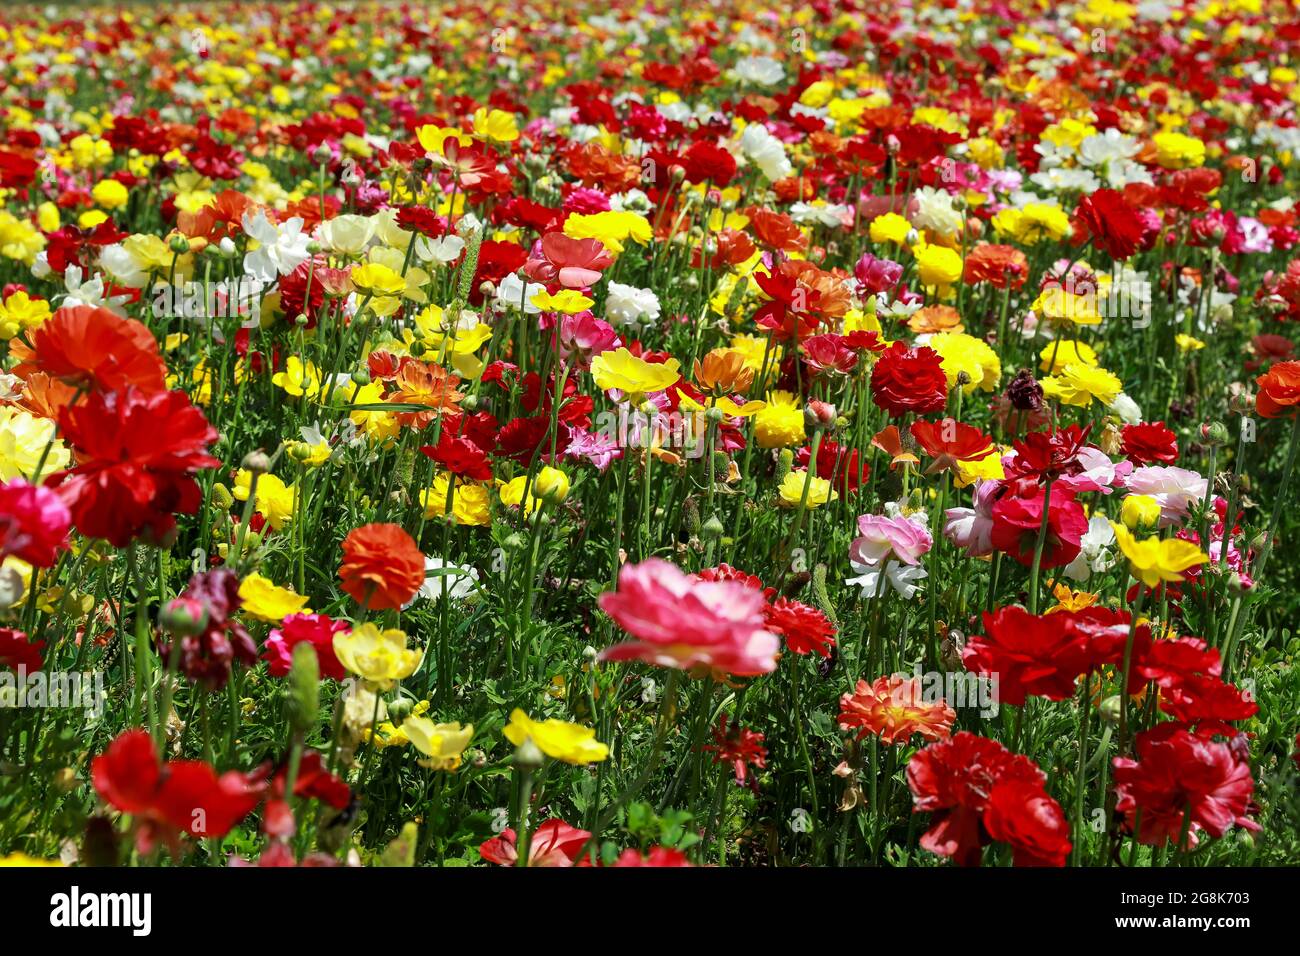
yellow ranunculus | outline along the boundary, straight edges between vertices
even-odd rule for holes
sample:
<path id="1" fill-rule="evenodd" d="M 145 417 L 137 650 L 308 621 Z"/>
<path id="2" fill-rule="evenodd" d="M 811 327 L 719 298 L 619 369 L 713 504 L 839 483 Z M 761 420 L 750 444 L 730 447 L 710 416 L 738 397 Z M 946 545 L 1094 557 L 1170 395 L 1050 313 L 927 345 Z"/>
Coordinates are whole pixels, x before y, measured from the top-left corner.
<path id="1" fill-rule="evenodd" d="M 506 143 L 515 141 L 520 137 L 514 114 L 496 109 L 479 108 L 474 115 L 474 130 L 476 135 L 493 141 Z"/>
<path id="2" fill-rule="evenodd" d="M 838 493 L 832 490 L 829 480 L 813 475 L 809 481 L 807 471 L 790 471 L 785 476 L 779 489 L 779 496 L 784 505 L 798 507 L 803 497 L 805 483 L 808 483 L 808 492 L 805 504 L 806 508 L 813 509 L 838 498 Z"/>
<path id="3" fill-rule="evenodd" d="M 490 523 L 489 490 L 481 484 L 457 481 L 452 492 L 452 514 L 456 524 L 467 526 L 486 526 Z M 446 514 L 446 508 L 449 478 L 446 472 L 435 475 L 431 488 L 419 492 L 419 499 L 427 519 Z"/>
<path id="4" fill-rule="evenodd" d="M 1119 548 L 1129 561 L 1129 569 L 1133 576 L 1151 589 L 1164 582 L 1178 582 L 1184 580 L 1183 572 L 1192 567 L 1207 563 L 1209 557 L 1193 543 L 1180 539 L 1151 537 L 1141 541 L 1136 540 L 1125 525 L 1111 521 Z"/>
<path id="5" fill-rule="evenodd" d="M 292 614 L 301 613 L 311 613 L 311 608 L 307 607 L 308 598 L 285 588 L 281 588 L 259 573 L 251 573 L 241 580 L 238 593 L 241 601 L 241 610 L 252 617 L 271 623 L 279 623 Z"/>
<path id="6" fill-rule="evenodd" d="M 652 363 L 635 356 L 625 346 L 596 356 L 592 362 L 591 371 L 598 387 L 604 390 L 616 389 L 631 395 L 642 395 L 663 390 L 680 379 L 679 362 L 675 359 L 670 359 L 665 363 Z"/>
<path id="7" fill-rule="evenodd" d="M 872 220 L 869 226 L 869 237 L 873 243 L 883 243 L 887 242 L 900 245 L 905 242 L 912 227 L 906 218 L 898 214 L 890 212 L 881 215 Z"/>
<path id="8" fill-rule="evenodd" d="M 594 300 L 572 289 L 563 289 L 555 294 L 551 294 L 543 290 L 534 294 L 530 302 L 544 312 L 558 312 L 568 314 L 573 314 L 584 311 L 594 304 Z"/>
<path id="9" fill-rule="evenodd" d="M 1129 494 L 1123 500 L 1121 507 L 1121 517 L 1123 522 L 1129 529 L 1134 530 L 1141 528 L 1154 528 L 1159 521 L 1161 514 L 1161 508 L 1158 500 L 1151 495 L 1139 494 Z"/>
<path id="10" fill-rule="evenodd" d="M 503 730 L 504 735 L 514 746 L 519 746 L 528 738 L 546 755 L 566 763 L 577 765 L 603 761 L 608 757 L 609 749 L 607 745 L 596 740 L 594 729 L 554 719 L 535 721 L 518 708 L 510 714 L 510 722 Z"/>
<path id="11" fill-rule="evenodd" d="M 945 288 L 954 284 L 961 278 L 963 271 L 963 261 L 959 252 L 944 246 L 927 244 L 917 246 L 912 250 L 916 260 L 918 277 L 923 285 L 929 287 Z"/>
<path id="12" fill-rule="evenodd" d="M 435 723 L 430 719 L 419 716 L 407 716 L 400 728 L 413 746 L 428 758 L 417 762 L 422 766 L 434 770 L 453 771 L 460 766 L 462 754 L 472 738 L 474 731 L 473 725 L 462 726 L 458 723 Z"/>
<path id="13" fill-rule="evenodd" d="M 297 498 L 297 489 L 295 485 L 287 485 L 279 478 L 269 472 L 258 477 L 254 506 L 256 511 L 265 519 L 272 530 L 279 530 L 293 518 Z M 240 501 L 247 501 L 252 483 L 252 473 L 242 469 L 236 474 L 235 485 L 232 491 L 235 498 Z"/>
<path id="14" fill-rule="evenodd" d="M 349 632 L 336 633 L 333 638 L 333 645 L 336 655 L 345 668 L 381 690 L 391 689 L 395 682 L 411 675 L 421 663 L 422 650 L 407 648 L 407 635 L 399 629 L 380 629 L 372 623 L 365 623 Z"/>
<path id="15" fill-rule="evenodd" d="M 125 185 L 114 179 L 104 179 L 95 184 L 91 191 L 91 195 L 96 204 L 105 209 L 114 210 L 126 205 L 129 199 L 129 192 Z"/>
<path id="16" fill-rule="evenodd" d="M 768 395 L 766 405 L 755 417 L 755 436 L 760 447 L 765 448 L 785 447 L 802 443 L 806 435 L 804 411 L 797 397 L 792 393 L 784 391 L 774 391 Z"/>

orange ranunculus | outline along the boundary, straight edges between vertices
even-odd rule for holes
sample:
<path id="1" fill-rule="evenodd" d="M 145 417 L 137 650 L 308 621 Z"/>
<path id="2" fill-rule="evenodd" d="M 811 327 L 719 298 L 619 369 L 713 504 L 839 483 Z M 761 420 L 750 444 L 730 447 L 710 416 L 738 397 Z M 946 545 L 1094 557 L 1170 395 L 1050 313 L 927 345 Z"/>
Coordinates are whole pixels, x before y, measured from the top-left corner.
<path id="1" fill-rule="evenodd" d="M 891 456 L 890 471 L 895 470 L 900 464 L 918 466 L 920 462 L 916 455 L 904 449 L 900 432 L 897 426 L 890 425 L 874 435 L 871 442 L 871 446 Z"/>
<path id="2" fill-rule="evenodd" d="M 857 729 L 859 739 L 875 733 L 884 745 L 904 744 L 916 733 L 929 740 L 941 740 L 950 736 L 955 712 L 941 697 L 935 701 L 927 700 L 920 679 L 895 675 L 880 677 L 870 684 L 864 680 L 858 681 L 853 692 L 841 695 L 838 722 L 842 729 Z"/>
<path id="3" fill-rule="evenodd" d="M 1256 411 L 1265 418 L 1293 417 L 1296 413 L 1296 406 L 1300 404 L 1300 361 L 1284 361 L 1272 365 L 1267 372 L 1256 379 L 1259 390 L 1256 400 Z"/>
<path id="4" fill-rule="evenodd" d="M 14 372 L 22 377 L 37 370 L 74 387 L 117 393 L 132 385 L 147 394 L 165 391 L 166 368 L 153 335 L 145 325 L 133 319 L 125 319 L 104 308 L 88 306 L 60 308 L 34 332 L 31 364 L 25 363 Z"/>
<path id="5" fill-rule="evenodd" d="M 409 403 L 428 406 L 428 411 L 399 413 L 397 417 L 401 425 L 423 428 L 433 421 L 439 412 L 454 412 L 459 409 L 458 402 L 465 396 L 455 388 L 460 381 L 458 376 L 451 374 L 435 363 L 427 363 L 406 357 L 401 361 L 394 383 L 397 389 L 386 397 L 389 403 Z"/>
<path id="6" fill-rule="evenodd" d="M 964 281 L 968 284 L 986 282 L 998 289 L 1017 289 L 1025 285 L 1029 272 L 1028 262 L 1024 253 L 1013 246 L 981 243 L 967 254 L 964 264 Z"/>
<path id="7" fill-rule="evenodd" d="M 425 580 L 424 556 L 413 538 L 399 526 L 389 523 L 373 523 L 352 530 L 342 543 L 344 559 L 339 571 L 342 589 L 365 608 L 371 610 L 397 609 L 409 602 Z"/>
<path id="8" fill-rule="evenodd" d="M 921 308 L 908 319 L 908 328 L 918 334 L 957 333 L 964 332 L 965 328 L 960 315 L 954 307 L 943 305 L 932 305 Z"/>

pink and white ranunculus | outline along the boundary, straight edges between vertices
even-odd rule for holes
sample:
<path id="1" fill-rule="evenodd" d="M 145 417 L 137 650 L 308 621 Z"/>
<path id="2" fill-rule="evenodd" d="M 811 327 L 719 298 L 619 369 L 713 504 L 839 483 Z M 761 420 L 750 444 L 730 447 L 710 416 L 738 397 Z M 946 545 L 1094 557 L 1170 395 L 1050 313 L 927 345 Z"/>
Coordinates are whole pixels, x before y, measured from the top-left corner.
<path id="1" fill-rule="evenodd" d="M 866 514 L 858 518 L 860 536 L 851 543 L 849 555 L 851 560 L 859 564 L 874 565 L 891 556 L 908 565 L 917 565 L 921 557 L 929 551 L 932 545 L 932 537 L 928 529 L 918 522 L 902 516 L 890 516 Z"/>
<path id="2" fill-rule="evenodd" d="M 600 660 L 640 660 L 660 666 L 682 669 L 706 668 L 716 672 L 745 677 L 768 673 L 775 669 L 779 638 L 764 629 L 764 593 L 734 581 L 702 581 L 662 559 L 650 558 L 640 563 L 624 565 L 620 572 L 618 590 L 600 595 L 600 607 L 635 639 L 606 648 L 600 655 Z"/>
<path id="3" fill-rule="evenodd" d="M 943 534 L 953 545 L 963 550 L 971 557 L 982 557 L 993 553 L 992 536 L 994 525 L 992 510 L 1003 482 L 992 480 L 980 480 L 975 483 L 973 497 L 974 508 L 959 507 L 947 509 Z"/>
<path id="4" fill-rule="evenodd" d="M 1196 472 L 1174 466 L 1146 466 L 1134 470 L 1124 481 L 1126 489 L 1129 493 L 1149 495 L 1156 499 L 1161 509 L 1160 527 L 1168 527 L 1178 523 L 1187 517 L 1192 502 L 1204 500 L 1207 489 L 1207 480 Z"/>

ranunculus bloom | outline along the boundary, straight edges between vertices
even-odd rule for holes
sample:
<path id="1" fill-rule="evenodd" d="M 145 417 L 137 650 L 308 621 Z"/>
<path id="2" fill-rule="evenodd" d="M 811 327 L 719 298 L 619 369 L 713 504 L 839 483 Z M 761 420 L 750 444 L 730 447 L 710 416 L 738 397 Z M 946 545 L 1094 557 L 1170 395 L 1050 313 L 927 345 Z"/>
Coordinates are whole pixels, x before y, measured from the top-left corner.
<path id="1" fill-rule="evenodd" d="M 915 733 L 930 740 L 943 739 L 950 735 L 956 712 L 942 699 L 925 701 L 921 679 L 894 675 L 880 677 L 870 684 L 864 680 L 857 681 L 854 691 L 841 695 L 838 722 L 842 729 L 857 729 L 859 739 L 875 733 L 884 745 L 905 744 Z"/>
<path id="2" fill-rule="evenodd" d="M 228 568 L 220 567 L 194 575 L 178 600 L 192 602 L 205 613 L 203 629 L 197 633 L 179 634 L 179 670 L 188 678 L 212 690 L 223 688 L 229 677 L 232 664 L 237 661 L 249 667 L 257 661 L 256 645 L 242 623 L 232 616 L 241 606 L 239 577 Z M 160 646 L 161 659 L 169 661 L 172 653 L 170 643 Z"/>
<path id="3" fill-rule="evenodd" d="M 1275 364 L 1264 374 L 1256 378 L 1256 383 L 1259 389 L 1256 399 L 1256 411 L 1264 418 L 1292 417 L 1295 413 L 1295 406 L 1300 403 L 1300 361 L 1284 361 Z"/>
<path id="4" fill-rule="evenodd" d="M 1088 236 L 1114 259 L 1123 260 L 1133 255 L 1142 241 L 1145 231 L 1144 225 L 1122 194 L 1112 189 L 1099 189 L 1080 200 L 1076 213 L 1077 219 Z"/>
<path id="5" fill-rule="evenodd" d="M 1177 460 L 1179 453 L 1176 435 L 1162 422 L 1153 422 L 1134 425 L 1125 425 L 1121 431 L 1121 452 L 1137 465 L 1170 464 Z"/>
<path id="6" fill-rule="evenodd" d="M 165 391 L 166 368 L 153 335 L 146 326 L 135 320 L 122 318 L 105 308 L 83 306 L 60 308 L 37 329 L 33 336 L 34 368 L 75 387 L 106 391 L 120 391 L 128 386 L 133 386 L 146 393 Z"/>
<path id="7" fill-rule="evenodd" d="M 927 470 L 927 474 L 948 470 L 956 467 L 958 462 L 980 460 L 993 449 L 993 440 L 977 428 L 949 418 L 937 423 L 922 421 L 914 422 L 910 428 L 910 432 L 924 452 L 934 460 Z"/>
<path id="8" fill-rule="evenodd" d="M 871 373 L 871 389 L 874 402 L 892 417 L 898 417 L 908 412 L 924 414 L 943 410 L 947 401 L 947 380 L 939 354 L 927 346 L 909 348 L 900 340 L 881 353 Z"/>
<path id="9" fill-rule="evenodd" d="M 576 239 L 568 237 L 561 232 L 552 232 L 543 236 L 540 242 L 540 251 L 543 258 L 530 260 L 524 264 L 524 273 L 538 283 L 558 283 L 565 288 L 576 289 L 590 287 L 600 280 L 602 271 L 612 265 L 614 260 L 602 243 L 596 239 Z"/>
<path id="10" fill-rule="evenodd" d="M 219 435 L 182 391 L 143 393 L 132 386 L 119 393 L 92 393 L 84 403 L 60 411 L 60 427 L 65 438 L 75 449 L 82 464 L 51 476 L 46 485 L 56 489 L 68 504 L 76 530 L 88 537 L 106 538 L 114 547 L 125 547 L 133 538 L 146 532 L 155 540 L 163 540 L 175 527 L 175 513 L 192 514 L 200 507 L 201 491 L 193 476 L 198 469 L 220 466 L 219 460 L 207 454 L 207 448 Z"/>
<path id="11" fill-rule="evenodd" d="M 401 608 L 412 598 L 424 582 L 425 574 L 424 557 L 413 538 L 398 525 L 387 523 L 373 523 L 358 528 L 349 533 L 342 545 L 344 559 L 339 571 L 341 588 L 367 610 L 385 610 Z"/>
<path id="12" fill-rule="evenodd" d="M 606 648 L 599 657 L 604 660 L 640 660 L 657 665 L 689 670 L 699 668 L 718 673 L 749 677 L 774 671 L 780 640 L 765 629 L 763 612 L 766 601 L 762 592 L 735 581 L 704 581 L 686 574 L 665 560 L 652 557 L 638 564 L 625 564 L 620 572 L 618 590 L 600 595 L 599 606 L 636 639 Z"/>
<path id="13" fill-rule="evenodd" d="M 1061 867 L 1065 865 L 1072 847 L 1068 822 L 1059 803 L 1046 793 L 1042 786 L 1023 780 L 1010 780 L 997 784 L 990 794 L 983 818 L 985 828 L 992 840 L 1009 844 L 1013 849 L 1013 863 L 1017 866 Z"/>
<path id="14" fill-rule="evenodd" d="M 22 631 L 9 628 L 0 628 L 0 667 L 6 667 L 16 671 L 21 667 L 28 673 L 35 673 L 43 668 L 42 651 L 45 645 L 44 640 L 34 640 Z"/>
<path id="15" fill-rule="evenodd" d="M 994 548 L 1005 553 L 1027 567 L 1032 566 L 1042 522 L 1045 496 L 1040 489 L 1036 494 L 1004 494 L 992 508 L 992 543 Z M 1053 489 L 1047 509 L 1048 517 L 1040 567 L 1050 568 L 1069 564 L 1079 554 L 1082 536 L 1088 529 L 1088 521 L 1081 506 L 1066 492 Z"/>
<path id="16" fill-rule="evenodd" d="M 437 446 L 424 446 L 420 448 L 421 453 L 440 465 L 455 476 L 476 481 L 491 481 L 493 474 L 487 454 L 475 443 L 467 439 L 457 437 L 445 430 L 441 434 Z"/>
<path id="17" fill-rule="evenodd" d="M 778 598 L 764 610 L 767 629 L 785 638 L 788 649 L 797 654 L 807 654 L 815 651 L 823 657 L 829 657 L 831 649 L 835 644 L 836 628 L 822 611 L 783 596 Z"/>
<path id="18" fill-rule="evenodd" d="M 59 553 L 67 548 L 67 537 L 71 524 L 71 514 L 61 498 L 54 492 L 43 486 L 34 486 L 19 477 L 0 484 L 0 560 L 11 555 L 36 567 L 49 567 L 53 565 Z"/>
<path id="19" fill-rule="evenodd" d="M 578 855 L 591 836 L 589 832 L 574 828 L 560 819 L 551 819 L 540 824 L 530 837 L 527 865 L 531 867 L 572 867 Z M 499 836 L 484 842 L 478 849 L 483 860 L 502 866 L 517 866 L 516 832 L 511 828 L 506 828 Z"/>
<path id="20" fill-rule="evenodd" d="M 1174 724 L 1165 724 L 1137 736 L 1135 747 L 1137 760 L 1119 756 L 1113 760 L 1118 809 L 1130 825 L 1140 810 L 1138 841 L 1158 847 L 1168 841 L 1177 845 L 1181 837 L 1185 814 L 1190 814 L 1188 843 L 1195 847 L 1200 831 L 1220 838 L 1234 823 L 1252 831 L 1260 828 L 1249 817 L 1253 785 L 1249 764 L 1237 757 L 1230 745 L 1201 738 Z"/>
<path id="21" fill-rule="evenodd" d="M 882 515 L 865 514 L 858 517 L 859 536 L 850 545 L 850 559 L 860 564 L 873 565 L 891 557 L 905 564 L 915 566 L 930 549 L 933 543 L 931 534 L 925 527 L 902 516 L 891 517 Z"/>
<path id="22" fill-rule="evenodd" d="M 121 733 L 91 765 L 91 779 L 100 798 L 135 819 L 137 850 L 149 854 L 161 838 L 175 851 L 179 846 L 179 834 L 183 832 L 199 838 L 221 838 L 256 807 L 266 790 L 266 780 L 231 770 L 219 776 L 207 762 L 191 760 L 161 762 L 148 731 L 134 728 Z"/>
<path id="23" fill-rule="evenodd" d="M 284 677 L 290 672 L 293 650 L 297 644 L 305 642 L 312 644 L 316 651 L 321 677 L 338 680 L 346 678 L 346 670 L 338 659 L 333 647 L 334 634 L 349 631 L 347 621 L 335 620 L 326 615 L 317 613 L 298 613 L 287 616 L 279 627 L 271 630 L 264 646 L 262 659 L 269 661 L 268 672 L 272 677 Z"/>
<path id="24" fill-rule="evenodd" d="M 1091 661 L 1087 636 L 1074 629 L 1068 614 L 1034 615 L 1013 604 L 983 615 L 984 633 L 971 636 L 962 653 L 963 663 L 970 672 L 997 676 L 1000 702 L 1023 707 L 1027 695 L 1041 695 L 1053 700 L 1062 700 L 1074 694 L 1076 679 L 1090 668 Z"/>

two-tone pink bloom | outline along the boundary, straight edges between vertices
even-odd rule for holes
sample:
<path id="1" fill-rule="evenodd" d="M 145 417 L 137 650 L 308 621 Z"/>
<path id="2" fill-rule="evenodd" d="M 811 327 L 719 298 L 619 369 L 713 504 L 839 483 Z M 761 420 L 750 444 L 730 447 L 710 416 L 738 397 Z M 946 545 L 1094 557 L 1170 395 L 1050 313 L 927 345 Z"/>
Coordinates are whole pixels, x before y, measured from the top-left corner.
<path id="1" fill-rule="evenodd" d="M 43 486 L 33 485 L 20 477 L 0 484 L 0 559 L 12 555 L 36 567 L 49 567 L 54 564 L 60 551 L 67 549 L 67 538 L 71 525 L 70 511 L 59 495 Z"/>

